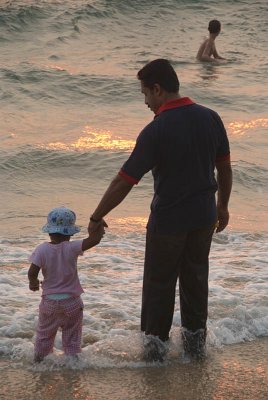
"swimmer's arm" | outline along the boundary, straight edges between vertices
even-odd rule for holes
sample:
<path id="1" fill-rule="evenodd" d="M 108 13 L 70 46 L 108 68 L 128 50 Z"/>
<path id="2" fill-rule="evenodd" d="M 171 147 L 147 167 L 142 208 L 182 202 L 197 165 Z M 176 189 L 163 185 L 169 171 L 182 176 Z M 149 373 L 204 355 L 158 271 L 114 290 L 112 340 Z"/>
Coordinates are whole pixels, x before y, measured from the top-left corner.
<path id="1" fill-rule="evenodd" d="M 33 291 L 38 291 L 39 289 L 39 283 L 38 276 L 40 269 L 41 268 L 32 263 L 28 271 L 29 287 L 30 290 Z"/>
<path id="2" fill-rule="evenodd" d="M 215 46 L 214 45 L 213 53 L 212 53 L 214 58 L 217 59 L 226 60 L 226 59 L 220 56 L 217 51 Z"/>

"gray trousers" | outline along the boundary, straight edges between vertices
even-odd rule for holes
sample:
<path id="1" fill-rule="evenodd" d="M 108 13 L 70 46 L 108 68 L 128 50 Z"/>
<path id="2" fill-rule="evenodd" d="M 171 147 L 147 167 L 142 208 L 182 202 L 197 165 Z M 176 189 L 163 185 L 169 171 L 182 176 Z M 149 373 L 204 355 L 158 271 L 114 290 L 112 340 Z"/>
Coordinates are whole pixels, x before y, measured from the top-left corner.
<path id="1" fill-rule="evenodd" d="M 143 285 L 141 321 L 141 329 L 147 335 L 149 334 L 157 336 L 163 341 L 168 340 L 173 318 L 175 303 L 175 294 L 177 281 L 179 278 L 179 292 L 180 300 L 181 326 L 193 332 L 199 329 L 205 329 L 206 325 L 208 310 L 208 281 L 209 263 L 208 258 L 215 225 L 206 228 L 174 235 L 165 235 L 147 230 Z"/>

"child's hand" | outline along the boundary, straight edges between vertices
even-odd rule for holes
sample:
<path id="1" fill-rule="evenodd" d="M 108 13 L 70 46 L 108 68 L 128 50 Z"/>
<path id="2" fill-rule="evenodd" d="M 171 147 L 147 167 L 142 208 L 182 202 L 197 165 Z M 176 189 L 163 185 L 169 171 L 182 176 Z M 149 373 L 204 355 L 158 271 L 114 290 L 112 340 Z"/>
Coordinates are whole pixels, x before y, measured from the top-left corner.
<path id="1" fill-rule="evenodd" d="M 90 239 L 96 244 L 98 244 L 101 240 L 103 237 L 105 233 L 104 225 L 102 224 L 100 224 L 98 228 L 93 232 L 89 235 Z"/>
<path id="2" fill-rule="evenodd" d="M 88 238 L 84 239 L 82 245 L 82 251 L 88 250 L 89 249 L 95 246 L 100 243 L 101 240 L 105 233 L 104 225 L 102 224 L 100 224 L 97 229 L 90 233 Z"/>
<path id="3" fill-rule="evenodd" d="M 109 227 L 108 226 L 105 220 L 103 219 L 100 220 L 96 222 L 94 222 L 91 220 L 89 221 L 88 230 L 89 235 L 98 230 L 101 224 L 105 229 L 105 227 Z"/>
<path id="4" fill-rule="evenodd" d="M 29 289 L 32 291 L 39 291 L 39 280 L 37 279 L 38 280 L 30 281 L 29 284 Z"/>

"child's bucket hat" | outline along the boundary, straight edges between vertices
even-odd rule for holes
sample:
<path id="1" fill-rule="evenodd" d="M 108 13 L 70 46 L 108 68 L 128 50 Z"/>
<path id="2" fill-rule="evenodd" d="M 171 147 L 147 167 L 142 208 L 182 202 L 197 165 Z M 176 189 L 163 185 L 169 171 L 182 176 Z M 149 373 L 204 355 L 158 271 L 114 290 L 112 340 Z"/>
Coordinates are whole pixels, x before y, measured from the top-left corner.
<path id="1" fill-rule="evenodd" d="M 80 231 L 79 227 L 75 225 L 76 220 L 76 216 L 74 212 L 68 208 L 62 207 L 58 207 L 60 208 L 55 208 L 49 212 L 47 219 L 47 224 L 43 226 L 42 231 L 50 234 L 57 233 L 68 236 L 70 236 Z"/>

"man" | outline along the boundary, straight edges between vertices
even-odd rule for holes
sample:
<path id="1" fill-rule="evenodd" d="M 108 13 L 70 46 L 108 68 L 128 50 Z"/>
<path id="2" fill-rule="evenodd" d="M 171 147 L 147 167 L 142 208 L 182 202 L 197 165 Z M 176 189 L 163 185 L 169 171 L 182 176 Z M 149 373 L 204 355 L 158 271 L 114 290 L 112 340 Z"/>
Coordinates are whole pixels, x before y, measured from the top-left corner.
<path id="1" fill-rule="evenodd" d="M 216 48 L 215 41 L 221 30 L 221 25 L 219 21 L 217 20 L 211 20 L 209 23 L 208 27 L 209 33 L 209 38 L 205 39 L 203 43 L 201 45 L 196 56 L 197 60 L 202 61 L 214 62 L 218 60 L 225 60 L 225 58 L 221 57 L 217 52 Z"/>
<path id="2" fill-rule="evenodd" d="M 98 206 L 91 216 L 88 229 L 91 234 L 101 223 L 106 224 L 102 218 L 120 203 L 145 173 L 152 170 L 154 181 L 154 193 L 147 229 L 142 301 L 141 329 L 148 337 L 145 353 L 148 360 L 163 361 L 164 343 L 168 340 L 174 311 L 176 282 L 179 277 L 180 307 L 183 343 L 185 351 L 192 357 L 203 357 L 206 335 L 207 308 L 208 302 L 208 257 L 213 233 L 217 222 L 217 232 L 221 231 L 227 226 L 229 218 L 228 205 L 232 183 L 229 145 L 225 129 L 220 118 L 214 111 L 196 104 L 187 97 L 179 97 L 179 82 L 175 71 L 166 59 L 158 59 L 149 63 L 138 72 L 138 78 L 141 83 L 141 90 L 145 97 L 145 103 L 155 114 L 154 120 L 145 127 L 138 137 L 134 150 L 108 188 Z M 214 176 L 215 165 L 217 170 L 217 182 Z M 215 193 L 218 188 L 217 205 L 215 199 Z"/>

